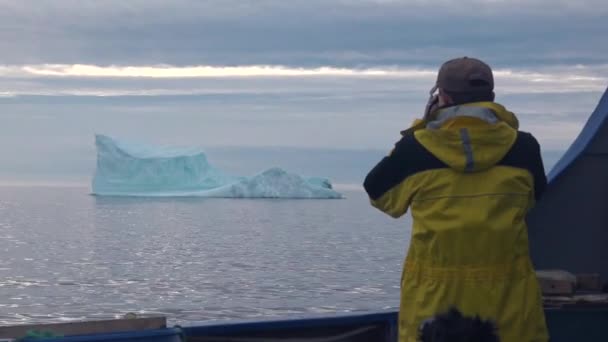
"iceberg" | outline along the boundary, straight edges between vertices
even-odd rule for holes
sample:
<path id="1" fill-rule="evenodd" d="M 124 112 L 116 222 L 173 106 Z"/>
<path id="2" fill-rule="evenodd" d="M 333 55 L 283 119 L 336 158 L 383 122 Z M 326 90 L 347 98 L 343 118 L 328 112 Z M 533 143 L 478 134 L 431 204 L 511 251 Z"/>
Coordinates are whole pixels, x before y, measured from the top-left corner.
<path id="1" fill-rule="evenodd" d="M 92 194 L 100 196 L 126 196 L 171 197 L 185 196 L 231 198 L 302 198 L 335 199 L 342 198 L 342 195 L 334 190 L 329 179 L 318 177 L 308 178 L 274 167 L 250 177 L 239 177 L 230 175 L 212 166 L 203 151 L 197 148 L 155 147 L 132 142 L 122 141 L 103 135 L 97 134 L 95 138 L 97 153 L 97 164 L 92 183 Z"/>

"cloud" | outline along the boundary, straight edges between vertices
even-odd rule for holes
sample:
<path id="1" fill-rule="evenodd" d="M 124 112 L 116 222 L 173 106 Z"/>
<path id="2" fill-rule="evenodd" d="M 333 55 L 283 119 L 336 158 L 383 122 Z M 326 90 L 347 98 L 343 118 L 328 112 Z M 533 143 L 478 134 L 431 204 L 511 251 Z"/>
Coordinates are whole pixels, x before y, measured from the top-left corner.
<path id="1" fill-rule="evenodd" d="M 214 78 L 237 77 L 306 77 L 310 76 L 323 77 L 327 76 L 334 77 L 417 77 L 434 75 L 434 71 L 426 70 L 416 70 L 364 69 L 358 70 L 354 69 L 330 67 L 310 68 L 292 68 L 281 66 L 247 66 L 229 67 L 207 66 L 182 67 L 164 66 L 150 66 L 106 67 L 91 65 L 44 65 L 40 66 L 25 66 L 16 68 L 26 74 L 38 76 L 53 76 L 92 77 L 136 77 L 159 78 Z M 11 74 L 10 67 L 8 73 Z"/>
<path id="2" fill-rule="evenodd" d="M 394 64 L 407 65 L 436 65 L 448 57 L 467 54 L 483 57 L 503 66 L 564 63 L 605 63 L 602 57 L 608 54 L 605 39 L 605 17 L 608 13 L 608 3 L 598 0 L 577 1 L 519 0 L 512 1 L 454 0 L 421 1 L 323 0 L 260 0 L 253 2 L 230 0 L 197 1 L 191 0 L 162 1 L 158 0 L 108 1 L 82 0 L 39 0 L 34 4 L 16 0 L 0 2 L 0 64 L 47 64 L 150 65 L 164 63 L 172 65 L 223 64 L 240 65 L 275 64 L 295 66 L 368 66 Z"/>
<path id="3" fill-rule="evenodd" d="M 388 149 L 403 129 L 421 112 L 441 62 L 462 55 L 480 57 L 495 68 L 497 100 L 518 114 L 523 128 L 536 134 L 545 148 L 565 148 L 576 135 L 608 83 L 606 28 L 608 2 L 601 0 L 404 0 L 202 0 L 40 0 L 34 1 L 0 0 L 0 102 L 4 106 L 0 118 L 0 153 L 7 165 L 23 164 L 36 171 L 42 163 L 55 164 L 57 156 L 75 157 L 69 152 L 84 146 L 91 149 L 93 132 L 107 132 L 121 136 L 208 146 L 258 145 Z"/>
<path id="4" fill-rule="evenodd" d="M 436 76 L 436 69 L 415 67 L 381 66 L 370 68 L 340 68 L 328 66 L 315 68 L 293 67 L 279 65 L 213 66 L 206 65 L 185 67 L 164 65 L 152 66 L 48 65 L 0 66 L 0 93 L 5 96 L 28 95 L 121 96 L 201 95 L 208 94 L 312 94 L 328 96 L 378 96 L 410 91 L 423 94 L 432 86 Z M 530 68 L 500 68 L 495 70 L 496 88 L 497 93 L 562 93 L 602 91 L 608 84 L 608 64 L 602 65 L 570 65 Z"/>

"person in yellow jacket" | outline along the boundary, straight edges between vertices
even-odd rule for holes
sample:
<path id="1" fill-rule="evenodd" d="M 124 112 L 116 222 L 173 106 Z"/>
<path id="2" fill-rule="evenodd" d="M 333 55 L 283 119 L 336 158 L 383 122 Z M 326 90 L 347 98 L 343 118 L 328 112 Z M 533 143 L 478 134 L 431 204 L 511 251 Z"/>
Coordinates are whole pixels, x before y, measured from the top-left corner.
<path id="1" fill-rule="evenodd" d="M 399 316 L 399 342 L 415 342 L 422 322 L 455 307 L 467 316 L 477 316 L 495 322 L 501 342 L 525 342 L 548 341 L 540 288 L 529 256 L 526 215 L 543 193 L 547 182 L 538 142 L 531 134 L 520 131 L 517 117 L 494 100 L 494 81 L 491 68 L 479 59 L 463 57 L 447 61 L 439 70 L 436 85 L 438 93 L 429 104 L 424 118 L 405 131 L 389 155 L 381 160 L 367 175 L 364 185 L 373 206 L 395 218 L 402 217 L 410 208 L 413 224 L 410 245 L 404 264 L 401 282 L 401 300 Z"/>

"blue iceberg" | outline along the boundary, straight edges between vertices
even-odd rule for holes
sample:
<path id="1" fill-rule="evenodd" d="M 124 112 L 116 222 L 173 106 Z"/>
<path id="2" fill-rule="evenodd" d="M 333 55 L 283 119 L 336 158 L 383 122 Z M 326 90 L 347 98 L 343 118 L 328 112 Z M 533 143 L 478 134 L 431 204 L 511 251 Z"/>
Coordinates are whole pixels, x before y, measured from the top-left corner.
<path id="1" fill-rule="evenodd" d="M 95 140 L 97 151 L 97 165 L 92 184 L 93 195 L 108 196 L 137 196 L 160 197 L 187 196 L 233 198 L 310 198 L 333 199 L 342 198 L 341 194 L 332 189 L 332 184 L 328 179 L 319 177 L 307 178 L 286 171 L 280 168 L 271 168 L 251 177 L 240 177 L 232 176 L 212 166 L 203 151 L 193 148 L 153 147 L 131 142 L 119 141 L 104 135 L 96 135 Z"/>

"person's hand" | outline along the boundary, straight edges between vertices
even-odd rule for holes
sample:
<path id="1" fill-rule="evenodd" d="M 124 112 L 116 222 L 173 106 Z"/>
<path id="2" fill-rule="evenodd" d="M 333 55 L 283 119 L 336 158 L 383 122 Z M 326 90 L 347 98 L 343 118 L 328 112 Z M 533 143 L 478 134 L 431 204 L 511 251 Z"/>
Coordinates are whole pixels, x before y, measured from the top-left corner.
<path id="1" fill-rule="evenodd" d="M 404 136 L 418 129 L 424 128 L 428 122 L 433 121 L 433 113 L 439 109 L 439 95 L 437 92 L 438 89 L 437 86 L 433 86 L 429 92 L 429 98 L 426 105 L 424 114 L 422 119 L 416 119 L 410 128 L 407 129 L 400 132 L 402 136 Z"/>
<path id="2" fill-rule="evenodd" d="M 439 97 L 438 95 L 434 95 L 431 99 L 427 105 L 427 108 L 425 112 L 425 121 L 430 122 L 431 120 L 432 122 L 434 117 L 433 114 L 435 112 L 439 109 Z"/>
<path id="3" fill-rule="evenodd" d="M 433 115 L 432 115 L 439 107 L 439 96 L 438 94 L 434 94 L 432 93 L 428 101 L 425 109 L 424 120 L 428 122 L 433 120 L 432 119 Z"/>

